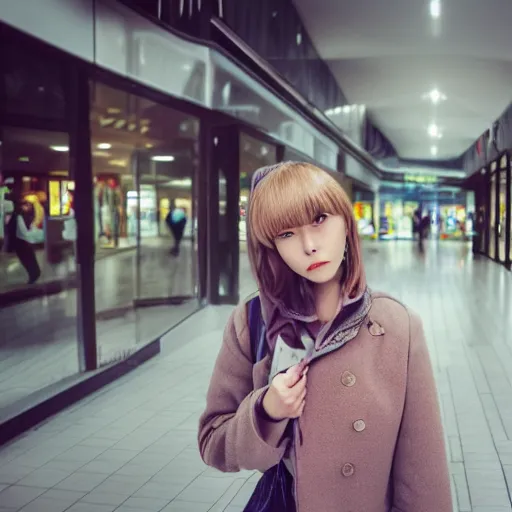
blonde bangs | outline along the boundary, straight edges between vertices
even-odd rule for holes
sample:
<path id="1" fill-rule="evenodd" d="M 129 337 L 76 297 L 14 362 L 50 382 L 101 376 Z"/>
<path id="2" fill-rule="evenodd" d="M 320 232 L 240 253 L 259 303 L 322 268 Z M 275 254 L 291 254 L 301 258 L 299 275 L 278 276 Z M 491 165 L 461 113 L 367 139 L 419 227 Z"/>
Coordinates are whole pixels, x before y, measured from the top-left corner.
<path id="1" fill-rule="evenodd" d="M 274 240 L 280 232 L 286 229 L 309 224 L 321 213 L 328 213 L 336 215 L 345 215 L 346 203 L 348 199 L 340 184 L 326 172 L 312 165 L 300 163 L 288 163 L 283 165 L 271 173 L 258 184 L 252 194 L 249 209 L 249 228 L 252 239 L 270 248 Z"/>

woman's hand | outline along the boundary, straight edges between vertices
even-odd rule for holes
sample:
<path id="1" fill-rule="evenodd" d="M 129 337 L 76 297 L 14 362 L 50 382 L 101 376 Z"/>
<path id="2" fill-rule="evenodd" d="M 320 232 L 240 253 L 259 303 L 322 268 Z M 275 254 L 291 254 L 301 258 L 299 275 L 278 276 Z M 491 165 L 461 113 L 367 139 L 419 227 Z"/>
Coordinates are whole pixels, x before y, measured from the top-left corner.
<path id="1" fill-rule="evenodd" d="M 300 363 L 288 369 L 285 373 L 280 373 L 273 378 L 272 383 L 265 395 L 263 399 L 262 405 L 267 415 L 274 420 L 278 421 L 288 418 L 293 419 L 301 416 L 305 407 L 306 387 L 308 366 L 304 368 L 304 363 Z"/>

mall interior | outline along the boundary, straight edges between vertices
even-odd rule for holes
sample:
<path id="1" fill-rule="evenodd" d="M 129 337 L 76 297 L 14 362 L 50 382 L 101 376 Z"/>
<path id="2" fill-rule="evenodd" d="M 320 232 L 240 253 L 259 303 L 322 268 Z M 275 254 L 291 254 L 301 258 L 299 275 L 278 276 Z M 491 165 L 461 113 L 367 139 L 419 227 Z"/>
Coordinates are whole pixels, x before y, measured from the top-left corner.
<path id="1" fill-rule="evenodd" d="M 386 291 L 416 310 L 423 318 L 441 406 L 455 512 L 512 512 L 512 58 L 511 5 L 500 0 L 464 3 L 439 0 L 340 1 L 312 0 L 44 0 L 36 7 L 30 0 L 0 2 L 0 511 L 227 511 L 242 511 L 259 478 L 255 471 L 222 475 L 204 464 L 197 449 L 197 425 L 226 322 L 234 306 L 256 290 L 247 255 L 246 218 L 252 173 L 258 168 L 284 161 L 308 161 L 335 177 L 350 198 L 363 250 L 366 275 L 370 288 Z M 427 220 L 426 239 L 418 245 L 416 217 Z"/>

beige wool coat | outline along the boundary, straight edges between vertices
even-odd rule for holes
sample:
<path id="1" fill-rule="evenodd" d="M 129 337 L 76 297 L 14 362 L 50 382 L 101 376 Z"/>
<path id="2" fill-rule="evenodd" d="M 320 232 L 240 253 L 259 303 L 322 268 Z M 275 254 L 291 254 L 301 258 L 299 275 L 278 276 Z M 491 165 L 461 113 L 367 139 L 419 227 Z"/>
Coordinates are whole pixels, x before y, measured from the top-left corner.
<path id="1" fill-rule="evenodd" d="M 357 336 L 341 348 L 313 361 L 308 372 L 306 407 L 300 421 L 301 439 L 295 442 L 295 470 L 297 510 L 301 512 L 452 512 L 450 483 L 437 395 L 430 360 L 420 319 L 400 303 L 389 297 L 377 295 Z M 271 360 L 268 356 L 253 367 L 245 305 L 241 304 L 235 309 L 228 322 L 207 395 L 207 405 L 199 424 L 199 449 L 205 463 L 225 472 L 253 469 L 264 471 L 276 464 L 285 454 L 290 440 L 286 435 L 288 420 L 269 422 L 258 415 L 257 401 L 266 392 Z"/>

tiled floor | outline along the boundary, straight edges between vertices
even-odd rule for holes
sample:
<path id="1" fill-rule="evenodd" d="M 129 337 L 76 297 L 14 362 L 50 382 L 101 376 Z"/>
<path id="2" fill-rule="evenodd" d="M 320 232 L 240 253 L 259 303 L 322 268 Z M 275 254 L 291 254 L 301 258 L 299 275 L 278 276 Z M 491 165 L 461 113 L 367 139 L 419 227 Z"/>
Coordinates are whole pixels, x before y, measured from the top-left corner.
<path id="1" fill-rule="evenodd" d="M 220 344 L 223 327 L 231 308 L 224 306 L 202 310 L 167 335 L 162 355 L 0 450 L 0 505 L 0 511 L 143 512 L 149 511 L 240 512 L 258 477 L 254 473 L 221 474 L 206 467 L 200 460 L 196 445 L 197 420 L 202 411 L 210 372 Z M 509 490 L 512 484 L 512 273 L 485 259 L 473 260 L 464 244 L 448 242 L 428 245 L 421 255 L 410 242 L 386 242 L 366 245 L 365 254 L 368 281 L 373 288 L 392 293 L 421 313 L 424 321 L 440 393 L 449 454 L 456 510 L 462 512 L 512 512 Z M 246 274 L 242 276 L 242 288 L 250 292 L 250 279 Z"/>
<path id="2" fill-rule="evenodd" d="M 35 391 L 78 373 L 77 331 L 76 327 L 77 305 L 77 289 L 71 288 L 60 293 L 31 300 L 0 309 L 0 420 L 6 414 L 4 409 Z M 135 251 L 127 251 L 99 259 L 96 263 L 96 312 L 127 306 L 106 317 L 101 315 L 97 320 L 98 357 L 101 365 L 108 364 L 122 357 L 142 344 L 151 341 L 187 316 L 197 308 L 197 301 L 190 301 L 178 306 L 163 306 L 133 309 L 128 307 L 136 295 L 135 260 Z M 169 256 L 169 242 L 145 240 L 141 254 L 141 298 L 157 298 L 180 295 L 192 295 L 195 266 L 191 253 L 190 243 L 184 243 L 179 259 Z"/>

